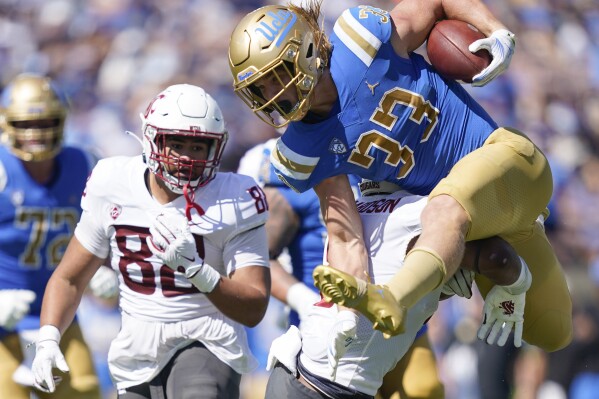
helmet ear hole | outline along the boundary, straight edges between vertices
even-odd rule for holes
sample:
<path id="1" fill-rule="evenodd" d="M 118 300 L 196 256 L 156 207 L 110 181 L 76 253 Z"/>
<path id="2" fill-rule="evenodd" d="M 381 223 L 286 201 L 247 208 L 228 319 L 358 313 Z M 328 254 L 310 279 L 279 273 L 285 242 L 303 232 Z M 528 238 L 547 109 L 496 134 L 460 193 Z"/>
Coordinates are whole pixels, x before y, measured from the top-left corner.
<path id="1" fill-rule="evenodd" d="M 312 43 L 310 43 L 307 50 L 306 54 L 306 58 L 311 59 L 313 55 L 313 50 L 314 44 Z"/>

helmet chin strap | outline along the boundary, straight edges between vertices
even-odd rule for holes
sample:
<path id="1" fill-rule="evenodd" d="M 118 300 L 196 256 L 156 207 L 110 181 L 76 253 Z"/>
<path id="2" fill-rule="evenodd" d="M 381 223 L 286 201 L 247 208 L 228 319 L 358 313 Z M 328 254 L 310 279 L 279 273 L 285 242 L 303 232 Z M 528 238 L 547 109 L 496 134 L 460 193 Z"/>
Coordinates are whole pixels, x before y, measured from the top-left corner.
<path id="1" fill-rule="evenodd" d="M 202 207 L 195 202 L 195 190 L 191 189 L 189 183 L 186 183 L 183 188 L 183 195 L 186 201 L 185 215 L 190 222 L 192 219 L 191 210 L 195 209 L 197 213 L 201 216 L 205 215 L 205 211 L 201 208 Z"/>

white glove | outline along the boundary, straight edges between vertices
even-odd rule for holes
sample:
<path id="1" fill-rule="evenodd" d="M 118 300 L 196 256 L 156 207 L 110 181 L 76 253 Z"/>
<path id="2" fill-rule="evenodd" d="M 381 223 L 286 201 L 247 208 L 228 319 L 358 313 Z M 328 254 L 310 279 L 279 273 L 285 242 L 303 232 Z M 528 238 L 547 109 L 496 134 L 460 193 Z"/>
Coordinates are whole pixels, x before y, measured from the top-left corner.
<path id="1" fill-rule="evenodd" d="M 472 284 L 474 277 L 475 273 L 471 271 L 460 268 L 455 273 L 444 285 L 442 289 L 442 293 L 449 296 L 456 295 L 469 299 L 471 298 L 472 294 Z"/>
<path id="2" fill-rule="evenodd" d="M 504 346 L 513 328 L 514 330 L 514 345 L 519 348 L 522 344 L 522 336 L 526 291 L 529 289 L 532 282 L 532 277 L 526 263 L 521 259 L 522 265 L 520 275 L 516 282 L 508 286 L 494 286 L 489 292 L 486 297 L 483 309 L 484 315 L 483 321 L 477 335 L 479 339 L 484 340 L 491 345 L 497 342 L 497 346 Z M 497 338 L 501 331 L 501 335 Z"/>
<path id="3" fill-rule="evenodd" d="M 97 271 L 92 278 L 89 283 L 89 287 L 92 292 L 94 296 L 105 299 L 110 299 L 116 297 L 118 293 L 118 280 L 115 272 L 110 268 L 105 266 L 101 266 Z"/>
<path id="4" fill-rule="evenodd" d="M 297 355 L 301 349 L 302 343 L 301 333 L 297 327 L 292 325 L 284 334 L 273 340 L 268 355 L 266 369 L 268 371 L 272 370 L 278 361 L 279 362 L 284 365 L 288 370 L 292 372 L 294 376 L 297 376 Z"/>
<path id="5" fill-rule="evenodd" d="M 329 332 L 328 337 L 327 357 L 329 368 L 329 375 L 332 381 L 335 381 L 336 373 L 339 361 L 339 360 L 347 351 L 348 346 L 351 344 L 356 337 L 357 325 L 359 319 L 357 314 L 353 312 L 345 310 L 341 310 L 335 317 L 335 323 Z"/>
<path id="6" fill-rule="evenodd" d="M 183 215 L 177 214 L 159 214 L 150 229 L 150 235 L 146 239 L 150 251 L 166 265 L 174 271 L 182 273 L 203 293 L 208 293 L 212 291 L 220 280 L 220 274 L 214 269 L 208 265 L 204 265 L 204 260 L 198 256 L 195 240 L 190 230 L 187 219 Z"/>
<path id="7" fill-rule="evenodd" d="M 299 282 L 289 288 L 286 296 L 286 300 L 289 306 L 298 313 L 301 324 L 307 319 L 310 311 L 315 303 L 320 302 L 320 295 L 311 289 L 306 284 Z"/>
<path id="8" fill-rule="evenodd" d="M 151 236 L 147 236 L 147 242 L 150 249 L 154 255 L 158 257 L 169 267 L 175 271 L 178 271 L 187 275 L 187 269 L 194 265 L 202 264 L 203 260 L 198 256 L 195 241 L 189 227 L 187 219 L 183 215 L 177 214 L 161 214 L 156 217 L 155 223 L 149 228 Z"/>
<path id="9" fill-rule="evenodd" d="M 56 388 L 56 384 L 60 382 L 61 378 L 52 376 L 52 369 L 55 367 L 64 372 L 70 371 L 65 359 L 59 347 L 60 333 L 56 327 L 51 325 L 45 325 L 40 328 L 39 335 L 36 345 L 36 354 L 32 366 L 32 371 L 34 376 L 35 382 L 34 386 L 41 391 L 48 393 L 54 392 Z"/>
<path id="10" fill-rule="evenodd" d="M 36 299 L 36 293 L 30 290 L 18 289 L 7 289 L 5 290 L 0 290 L 0 303 L 2 304 L 0 307 L 0 327 L 11 331 L 23 317 L 29 313 L 31 303 Z"/>
<path id="11" fill-rule="evenodd" d="M 515 35 L 506 29 L 499 29 L 491 34 L 491 36 L 486 38 L 477 40 L 469 45 L 469 51 L 475 53 L 482 49 L 488 50 L 492 57 L 492 62 L 482 71 L 473 77 L 472 82 L 472 86 L 484 86 L 497 76 L 506 70 L 511 62 L 511 58 L 514 52 L 515 46 Z"/>

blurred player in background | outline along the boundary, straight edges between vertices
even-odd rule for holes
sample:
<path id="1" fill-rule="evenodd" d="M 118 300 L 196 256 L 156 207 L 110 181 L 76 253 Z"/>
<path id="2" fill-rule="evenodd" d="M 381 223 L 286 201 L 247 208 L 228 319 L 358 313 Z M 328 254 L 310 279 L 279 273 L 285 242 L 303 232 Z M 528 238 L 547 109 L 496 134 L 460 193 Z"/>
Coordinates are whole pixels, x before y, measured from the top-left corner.
<path id="1" fill-rule="evenodd" d="M 276 365 L 267 386 L 266 398 L 321 398 L 321 391 L 328 397 L 341 398 L 372 398 L 383 382 L 383 378 L 408 351 L 419 330 L 435 311 L 442 292 L 441 286 L 416 304 L 407 314 L 406 332 L 385 340 L 382 333 L 371 329 L 370 322 L 363 316 L 332 306 L 315 306 L 311 308 L 301 332 L 293 328 L 272 343 L 271 359 Z M 362 193 L 366 195 L 356 201 L 364 227 L 364 233 L 370 256 L 369 273 L 374 282 L 381 283 L 390 278 L 402 267 L 403 260 L 413 245 L 421 231 L 420 214 L 427 201 L 427 197 L 413 196 L 401 191 L 393 193 L 398 187 L 388 183 L 367 182 Z M 500 300 L 506 306 L 514 306 L 517 317 L 513 319 L 493 313 L 486 315 L 490 318 L 498 317 L 498 326 L 515 322 L 520 326 L 515 328 L 520 331 L 523 320 L 524 298 L 530 285 L 530 274 L 526 265 L 506 242 L 498 237 L 485 240 L 472 242 L 468 244 L 462 267 L 467 271 L 478 270 L 497 284 L 497 294 L 488 294 L 487 301 L 493 308 Z M 495 335 L 499 345 L 504 345 L 512 326 L 497 328 Z M 519 281 L 521 273 L 527 276 L 526 282 Z"/>
<path id="2" fill-rule="evenodd" d="M 25 349 L 26 343 L 35 341 L 40 327 L 40 315 L 42 299 L 48 280 L 61 259 L 81 213 L 80 201 L 92 164 L 92 157 L 80 149 L 63 146 L 65 119 L 67 115 L 66 103 L 49 78 L 31 74 L 21 74 L 13 79 L 3 91 L 0 106 L 0 126 L 3 144 L 0 148 L 0 387 L 0 398 L 29 399 L 32 391 L 33 379 L 29 367 L 33 358 L 34 348 Z M 65 331 L 60 347 L 69 363 L 74 366 L 70 374 L 61 374 L 63 380 L 53 397 L 69 399 L 95 399 L 101 396 L 89 349 L 84 340 L 77 320 Z M 102 267 L 93 287 L 107 294 L 116 286 L 113 271 Z M 37 391 L 38 396 L 45 398 L 47 394 Z"/>
<path id="3" fill-rule="evenodd" d="M 270 288 L 265 224 L 269 208 L 263 193 L 252 178 L 231 173 L 217 173 L 228 136 L 220 108 L 213 98 L 200 87 L 181 84 L 168 87 L 154 98 L 142 115 L 143 155 L 132 157 L 111 157 L 98 162 L 88 182 L 81 202 L 83 213 L 64 257 L 50 280 L 43 301 L 42 322 L 33 369 L 37 384 L 54 390 L 52 367 L 75 370 L 77 365 L 66 363 L 59 346 L 62 336 L 73 318 L 85 286 L 104 258 L 110 256 L 112 265 L 119 275 L 122 328 L 112 344 L 108 356 L 110 371 L 120 399 L 158 398 L 238 398 L 241 374 L 255 370 L 257 363 L 249 348 L 243 326 L 254 326 L 262 319 L 268 303 Z"/>
<path id="4" fill-rule="evenodd" d="M 300 194 L 296 193 L 278 179 L 270 162 L 270 156 L 276 142 L 275 138 L 251 148 L 240 161 L 238 172 L 254 177 L 262 186 L 269 203 L 269 218 L 266 224 L 269 248 L 272 284 L 271 295 L 290 307 L 289 324 L 299 327 L 300 332 L 306 324 L 301 321 L 306 320 L 314 304 L 320 301 L 320 295 L 314 284 L 312 273 L 316 266 L 322 264 L 326 238 L 326 229 L 323 222 L 318 198 L 312 189 Z M 386 375 L 377 397 L 382 398 L 392 398 L 395 394 L 404 399 L 417 398 L 444 398 L 444 390 L 438 374 L 435 357 L 424 326 L 418 333 L 414 343 L 395 368 Z M 281 255 L 285 248 L 288 252 L 291 264 L 282 266 Z M 354 177 L 353 186 L 358 191 L 358 179 Z"/>
<path id="5" fill-rule="evenodd" d="M 507 240 L 527 262 L 534 277 L 528 296 L 524 336 L 526 341 L 550 352 L 565 347 L 572 339 L 572 304 L 564 273 L 540 223 L 535 222 L 539 215 L 547 216 L 546 208 L 552 193 L 552 174 L 546 157 L 526 135 L 514 129 L 500 127 L 458 82 L 442 78 L 422 56 L 413 52 L 423 44 L 436 21 L 443 19 L 460 19 L 477 27 L 487 37 L 472 43 L 469 50 L 489 49 L 493 59 L 490 65 L 473 78 L 473 86 L 484 85 L 507 68 L 515 47 L 515 38 L 481 1 L 439 0 L 401 0 L 390 12 L 370 6 L 350 7 L 339 16 L 330 36 L 321 29 L 320 0 L 312 0 L 305 6 L 267 6 L 251 12 L 240 21 L 230 37 L 229 60 L 236 93 L 266 123 L 286 129 L 273 152 L 272 161 L 280 178 L 300 193 L 313 187 L 319 197 L 328 233 L 332 268 L 316 268 L 314 276 L 318 287 L 337 303 L 355 308 L 368 317 L 375 328 L 389 335 L 401 334 L 406 310 L 455 274 L 463 255 L 465 242 L 499 235 Z M 383 286 L 370 285 L 366 273 L 367 257 L 358 216 L 348 178 L 351 173 L 364 178 L 398 184 L 411 193 L 430 196 L 422 217 L 422 234 L 397 274 Z M 494 287 L 488 279 L 480 278 L 476 283 L 484 298 Z"/>

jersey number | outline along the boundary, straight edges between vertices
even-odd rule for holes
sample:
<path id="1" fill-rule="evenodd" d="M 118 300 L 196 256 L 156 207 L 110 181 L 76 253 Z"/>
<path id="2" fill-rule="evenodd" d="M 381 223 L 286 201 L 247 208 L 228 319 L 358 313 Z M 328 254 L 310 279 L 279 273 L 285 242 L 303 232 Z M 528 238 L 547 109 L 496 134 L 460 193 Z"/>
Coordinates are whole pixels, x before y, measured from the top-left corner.
<path id="1" fill-rule="evenodd" d="M 45 247 L 46 255 L 46 262 L 49 268 L 53 269 L 57 266 L 65 251 L 79 217 L 79 212 L 74 208 L 60 208 L 22 207 L 17 209 L 14 222 L 17 229 L 30 229 L 30 235 L 28 243 L 26 247 L 19 258 L 20 264 L 27 268 L 38 269 L 41 267 L 43 257 L 41 252 Z M 47 243 L 48 233 L 55 231 L 59 232 L 65 230 L 66 225 L 66 233 L 58 234 Z"/>
<path id="2" fill-rule="evenodd" d="M 269 206 L 265 194 L 261 188 L 257 186 L 254 186 L 247 190 L 250 195 L 255 201 L 255 205 L 258 215 L 268 210 Z"/>
<path id="3" fill-rule="evenodd" d="M 118 248 L 122 254 L 120 258 L 118 266 L 126 285 L 132 290 L 140 294 L 149 295 L 153 294 L 157 288 L 156 276 L 153 264 L 147 260 L 153 256 L 146 243 L 146 239 L 150 234 L 148 228 L 132 226 L 121 226 L 115 226 L 115 237 Z M 162 292 L 165 297 L 169 297 L 200 292 L 193 284 L 176 278 L 174 271 L 166 265 L 162 265 L 159 271 L 159 279 Z M 203 259 L 205 256 L 203 237 L 194 234 L 198 255 Z"/>
<path id="4" fill-rule="evenodd" d="M 418 124 L 423 123 L 426 119 L 429 123 L 424 132 L 420 143 L 426 142 L 437 123 L 439 111 L 419 94 L 397 87 L 386 92 L 383 96 L 378 106 L 370 117 L 371 121 L 389 131 L 393 129 L 398 120 L 397 116 L 392 113 L 396 105 L 402 105 L 412 108 L 409 119 Z M 415 165 L 413 150 L 381 132 L 377 130 L 371 130 L 360 135 L 348 160 L 352 163 L 368 169 L 375 159 L 369 155 L 370 149 L 374 147 L 386 153 L 385 164 L 395 167 L 403 163 L 396 178 L 401 179 L 406 177 L 411 171 Z"/>

